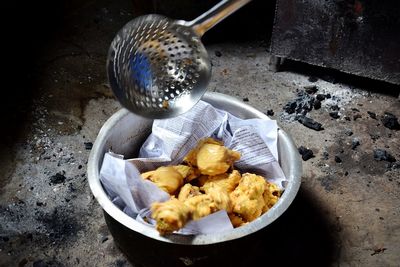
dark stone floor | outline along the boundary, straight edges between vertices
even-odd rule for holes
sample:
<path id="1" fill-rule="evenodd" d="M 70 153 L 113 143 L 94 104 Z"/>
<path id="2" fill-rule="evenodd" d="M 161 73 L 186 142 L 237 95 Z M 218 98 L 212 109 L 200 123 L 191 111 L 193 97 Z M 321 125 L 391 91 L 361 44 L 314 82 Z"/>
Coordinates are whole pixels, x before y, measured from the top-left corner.
<path id="1" fill-rule="evenodd" d="M 25 24 L 26 38 L 22 38 L 13 31 L 12 38 L 26 42 L 15 42 L 6 58 L 10 65 L 8 78 L 16 82 L 1 100 L 1 118 L 3 123 L 1 143 L 0 210 L 0 266 L 133 266 L 115 245 L 105 223 L 100 206 L 92 196 L 87 181 L 86 167 L 91 146 L 104 122 L 115 112 L 121 108 L 109 88 L 105 71 L 107 49 L 116 31 L 137 13 L 131 1 L 94 0 L 81 3 L 74 1 L 61 5 L 52 2 L 13 7 L 20 11 L 10 23 L 20 20 Z M 271 263 L 283 266 L 400 266 L 400 132 L 395 123 L 400 116 L 399 90 L 390 85 L 346 75 L 340 75 L 297 63 L 286 63 L 278 73 L 269 71 L 268 26 L 264 34 L 235 41 L 234 34 L 225 40 L 217 32 L 227 29 L 215 27 L 206 43 L 213 65 L 213 74 L 209 90 L 232 95 L 266 113 L 292 136 L 297 146 L 312 150 L 313 154 L 304 159 L 302 184 L 298 196 L 274 229 L 279 233 L 272 236 L 260 235 L 254 255 L 241 255 L 236 264 L 243 266 L 256 265 L 259 256 L 266 266 Z M 299 116 L 304 114 L 321 124 L 321 130 L 310 129 Z M 272 255 L 267 250 L 269 240 L 277 243 Z M 24 48 L 25 53 L 13 53 Z"/>

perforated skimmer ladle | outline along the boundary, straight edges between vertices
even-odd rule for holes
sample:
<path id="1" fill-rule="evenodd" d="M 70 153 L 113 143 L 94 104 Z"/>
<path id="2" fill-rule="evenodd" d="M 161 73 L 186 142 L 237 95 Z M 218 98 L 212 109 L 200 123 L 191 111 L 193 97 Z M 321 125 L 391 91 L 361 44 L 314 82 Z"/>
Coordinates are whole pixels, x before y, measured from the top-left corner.
<path id="1" fill-rule="evenodd" d="M 192 21 L 173 20 L 164 16 L 153 14 L 138 17 L 127 23 L 116 35 L 109 49 L 107 64 L 108 77 L 111 87 L 120 104 L 132 112 L 145 117 L 156 119 L 174 117 L 187 111 L 197 103 L 205 92 L 211 76 L 211 66 L 208 54 L 200 39 L 205 32 L 252 0 L 235 0 L 229 1 L 223 0 L 208 11 Z"/>

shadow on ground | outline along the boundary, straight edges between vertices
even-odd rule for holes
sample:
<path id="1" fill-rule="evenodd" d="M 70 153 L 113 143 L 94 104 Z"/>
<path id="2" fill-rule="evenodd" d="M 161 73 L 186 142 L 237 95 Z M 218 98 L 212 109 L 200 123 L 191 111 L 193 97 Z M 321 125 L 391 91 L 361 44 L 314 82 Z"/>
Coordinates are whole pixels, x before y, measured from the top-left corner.
<path id="1" fill-rule="evenodd" d="M 286 266 L 329 266 L 337 257 L 339 253 L 339 239 L 335 235 L 339 229 L 336 225 L 328 220 L 327 215 L 323 213 L 323 208 L 318 206 L 313 198 L 313 196 L 302 190 L 300 190 L 295 200 L 286 212 L 276 221 L 265 230 L 255 234 L 254 240 L 254 244 L 251 244 L 254 250 L 249 252 L 249 256 L 243 257 L 239 266 L 249 266 L 253 265 L 262 266 L 269 266 L 273 265 Z"/>
<path id="2" fill-rule="evenodd" d="M 115 225 L 110 217 L 105 214 L 107 223 L 116 243 L 131 261 L 133 265 L 146 267 L 163 265 L 170 266 L 204 266 L 278 266 L 330 266 L 337 258 L 339 254 L 340 244 L 336 235 L 341 228 L 334 222 L 330 222 L 324 213 L 323 208 L 318 206 L 312 196 L 300 189 L 296 198 L 288 210 L 276 221 L 265 229 L 245 238 L 219 244 L 203 246 L 189 246 L 174 245 L 162 242 L 157 242 L 139 234 L 135 234 L 128 230 Z"/>
<path id="3" fill-rule="evenodd" d="M 339 229 L 336 225 L 328 220 L 327 215 L 323 213 L 323 208 L 318 206 L 312 195 L 300 189 L 299 193 L 294 201 L 287 211 L 276 221 L 265 229 L 255 234 L 245 241 L 235 254 L 225 255 L 232 259 L 229 266 L 317 266 L 330 266 L 337 258 L 339 251 L 339 238 L 335 235 Z"/>
<path id="4" fill-rule="evenodd" d="M 302 62 L 286 59 L 283 64 L 279 66 L 279 71 L 284 71 L 302 74 L 302 75 L 309 76 L 309 81 L 312 82 L 316 81 L 319 79 L 332 83 L 342 83 L 347 85 L 365 90 L 371 93 L 378 93 L 390 96 L 396 97 L 400 94 L 400 89 L 398 85 L 366 77 L 363 77 L 352 74 L 342 72 L 338 70 L 324 67 L 316 66 Z"/>

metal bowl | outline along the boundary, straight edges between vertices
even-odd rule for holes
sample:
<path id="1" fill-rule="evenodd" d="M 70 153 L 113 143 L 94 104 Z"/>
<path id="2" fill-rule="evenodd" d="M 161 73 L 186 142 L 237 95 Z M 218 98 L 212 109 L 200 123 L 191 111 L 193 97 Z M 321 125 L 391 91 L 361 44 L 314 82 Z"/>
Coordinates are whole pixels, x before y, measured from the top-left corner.
<path id="1" fill-rule="evenodd" d="M 116 243 L 129 259 L 137 263 L 145 264 L 145 266 L 156 266 L 162 263 L 167 259 L 175 266 L 185 266 L 211 258 L 216 255 L 221 254 L 221 248 L 233 243 L 264 228 L 281 216 L 293 201 L 299 189 L 302 171 L 301 161 L 297 149 L 289 135 L 280 128 L 278 132 L 278 143 L 279 163 L 288 180 L 286 188 L 278 202 L 267 212 L 251 223 L 227 232 L 190 236 L 178 235 L 160 236 L 156 230 L 145 225 L 128 216 L 112 203 L 100 183 L 99 173 L 104 154 L 111 149 L 115 153 L 122 154 L 128 157 L 135 157 L 140 147 L 151 131 L 152 120 L 141 117 L 122 109 L 109 118 L 101 129 L 90 153 L 88 164 L 88 180 L 92 192 L 104 211 L 105 219 L 109 229 Z M 255 118 L 268 118 L 265 114 L 234 98 L 223 94 L 215 93 L 206 93 L 202 99 L 217 108 L 225 110 L 236 116 L 244 119 Z"/>

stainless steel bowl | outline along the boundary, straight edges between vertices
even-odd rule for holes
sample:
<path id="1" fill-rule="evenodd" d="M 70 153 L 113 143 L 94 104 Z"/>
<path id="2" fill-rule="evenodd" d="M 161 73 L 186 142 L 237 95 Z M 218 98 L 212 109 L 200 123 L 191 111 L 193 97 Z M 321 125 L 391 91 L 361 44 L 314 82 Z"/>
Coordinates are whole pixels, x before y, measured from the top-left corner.
<path id="1" fill-rule="evenodd" d="M 88 164 L 88 180 L 92 193 L 103 209 L 107 225 L 116 243 L 120 248 L 133 262 L 146 264 L 144 266 L 156 266 L 164 262 L 168 258 L 174 266 L 186 266 L 192 263 L 200 262 L 221 253 L 221 248 L 228 244 L 234 244 L 236 240 L 242 239 L 266 227 L 282 215 L 292 202 L 298 192 L 301 180 L 302 168 L 301 161 L 297 149 L 289 135 L 280 128 L 278 134 L 278 150 L 280 159 L 279 163 L 288 180 L 286 188 L 279 201 L 267 212 L 251 223 L 228 232 L 204 235 L 188 236 L 176 235 L 162 236 L 155 230 L 135 220 L 124 213 L 110 201 L 100 182 L 99 173 L 104 154 L 111 149 L 115 153 L 123 154 L 128 157 L 134 157 L 142 144 L 151 131 L 152 120 L 141 117 L 122 109 L 109 118 L 100 131 L 90 154 Z M 255 118 L 266 118 L 266 115 L 250 106 L 230 96 L 217 93 L 206 93 L 202 99 L 217 108 L 225 110 L 236 116 L 244 119 Z"/>

